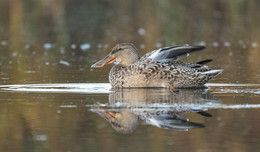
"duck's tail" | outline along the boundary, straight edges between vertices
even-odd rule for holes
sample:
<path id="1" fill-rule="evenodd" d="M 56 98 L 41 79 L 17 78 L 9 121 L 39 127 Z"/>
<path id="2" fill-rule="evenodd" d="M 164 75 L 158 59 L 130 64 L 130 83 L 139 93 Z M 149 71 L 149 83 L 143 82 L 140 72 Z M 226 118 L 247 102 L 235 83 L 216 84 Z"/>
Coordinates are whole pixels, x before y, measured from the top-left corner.
<path id="1" fill-rule="evenodd" d="M 201 73 L 204 75 L 206 75 L 212 78 L 215 77 L 223 72 L 223 69 L 217 69 L 215 70 L 211 70 Z"/>

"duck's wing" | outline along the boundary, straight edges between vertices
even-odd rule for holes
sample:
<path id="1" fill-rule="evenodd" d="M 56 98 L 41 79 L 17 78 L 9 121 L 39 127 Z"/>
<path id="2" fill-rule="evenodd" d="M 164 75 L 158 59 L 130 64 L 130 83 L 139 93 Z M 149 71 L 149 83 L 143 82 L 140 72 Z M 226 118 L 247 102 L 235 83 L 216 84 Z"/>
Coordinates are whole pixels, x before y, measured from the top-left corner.
<path id="1" fill-rule="evenodd" d="M 146 60 L 150 60 L 154 62 L 168 62 L 173 60 L 177 60 L 188 56 L 191 52 L 202 50 L 206 47 L 202 46 L 192 46 L 182 45 L 180 46 L 176 46 L 161 48 L 157 50 L 155 50 L 144 55 L 139 61 L 139 63 L 145 62 Z"/>
<path id="2" fill-rule="evenodd" d="M 207 60 L 203 60 L 196 63 L 197 64 L 204 65 L 208 63 L 214 61 L 211 59 L 205 59 Z"/>
<path id="3" fill-rule="evenodd" d="M 145 122 L 154 126 L 156 126 L 160 128 L 169 129 L 181 130 L 186 131 L 193 128 L 203 128 L 204 126 L 204 125 L 199 123 L 191 122 L 187 119 L 176 114 L 150 114 L 145 120 Z"/>

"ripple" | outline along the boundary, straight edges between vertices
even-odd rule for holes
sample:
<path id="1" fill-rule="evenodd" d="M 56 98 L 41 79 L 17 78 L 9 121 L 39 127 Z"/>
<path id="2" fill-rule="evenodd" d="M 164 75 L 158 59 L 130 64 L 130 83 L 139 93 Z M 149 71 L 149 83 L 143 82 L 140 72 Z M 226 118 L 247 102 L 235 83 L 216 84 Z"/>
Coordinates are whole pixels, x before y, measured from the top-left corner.
<path id="1" fill-rule="evenodd" d="M 50 43 L 45 43 L 43 46 L 46 50 L 52 48 L 53 45 Z"/>
<path id="2" fill-rule="evenodd" d="M 68 61 L 60 60 L 59 63 L 67 66 L 70 66 L 70 63 Z"/>
<path id="3" fill-rule="evenodd" d="M 250 45 L 253 47 L 257 47 L 259 45 L 255 42 L 254 42 Z"/>
<path id="4" fill-rule="evenodd" d="M 34 84 L 8 85 L 0 85 L 0 91 L 4 91 L 23 92 L 34 92 L 53 93 L 109 93 L 111 88 L 111 85 L 108 83 L 61 83 L 59 84 Z"/>
<path id="5" fill-rule="evenodd" d="M 260 84 L 234 84 L 220 83 L 210 83 L 206 84 L 206 86 L 210 87 L 214 86 L 213 87 L 219 86 L 218 87 L 222 86 L 229 87 L 244 87 L 249 86 L 247 87 L 255 86 L 260 87 Z"/>
<path id="6" fill-rule="evenodd" d="M 81 44 L 80 46 L 81 50 L 85 51 L 91 48 L 91 45 L 88 43 L 84 43 L 86 44 Z"/>
<path id="7" fill-rule="evenodd" d="M 109 93 L 112 86 L 108 83 L 54 83 L 52 84 L 26 84 L 6 85 L 0 85 L 0 91 L 5 91 L 24 92 L 38 92 L 59 93 Z M 213 93 L 247 93 L 260 94 L 260 89 L 257 87 L 260 87 L 260 84 L 235 84 L 215 83 L 209 83 L 205 85 L 212 88 L 210 89 L 213 89 Z M 223 87 L 238 87 L 236 88 L 221 88 Z"/>
<path id="8" fill-rule="evenodd" d="M 76 108 L 78 106 L 76 105 L 61 105 L 58 107 L 63 108 Z"/>
<path id="9" fill-rule="evenodd" d="M 6 46 L 7 45 L 7 41 L 3 40 L 2 39 L 1 44 L 2 46 Z"/>

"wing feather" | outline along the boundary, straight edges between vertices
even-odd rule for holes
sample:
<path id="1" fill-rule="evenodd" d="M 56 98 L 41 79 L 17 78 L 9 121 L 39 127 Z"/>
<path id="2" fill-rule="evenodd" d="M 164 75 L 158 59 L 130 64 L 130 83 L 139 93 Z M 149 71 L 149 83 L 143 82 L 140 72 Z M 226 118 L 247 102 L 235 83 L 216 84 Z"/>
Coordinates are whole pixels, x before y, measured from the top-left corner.
<path id="1" fill-rule="evenodd" d="M 141 58 L 139 62 L 143 62 L 147 60 L 147 59 L 151 59 L 154 62 L 168 62 L 173 60 L 177 60 L 188 56 L 191 52 L 202 50 L 206 47 L 202 46 L 192 46 L 182 45 L 180 46 L 176 46 L 161 48 L 157 50 L 151 51 L 153 52 L 148 53 Z"/>

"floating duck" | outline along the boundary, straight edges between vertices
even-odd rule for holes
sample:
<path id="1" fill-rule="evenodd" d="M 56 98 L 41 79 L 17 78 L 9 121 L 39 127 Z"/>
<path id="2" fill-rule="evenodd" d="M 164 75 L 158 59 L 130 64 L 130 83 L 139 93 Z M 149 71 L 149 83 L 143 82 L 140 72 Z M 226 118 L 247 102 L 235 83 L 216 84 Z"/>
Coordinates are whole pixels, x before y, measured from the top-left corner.
<path id="1" fill-rule="evenodd" d="M 99 61 L 91 66 L 93 68 L 99 68 L 109 64 L 116 63 L 110 71 L 109 76 L 109 81 L 113 88 L 120 88 L 161 87 L 169 87 L 171 90 L 175 88 L 201 88 L 214 77 L 222 73 L 223 70 L 213 70 L 208 68 L 205 64 L 213 60 L 205 60 L 195 63 L 187 63 L 177 60 L 186 57 L 192 52 L 202 50 L 206 48 L 203 46 L 191 46 L 185 45 L 166 47 L 155 50 L 146 54 L 141 58 L 137 49 L 133 44 L 129 43 L 120 43 L 115 46 L 109 54 Z"/>

